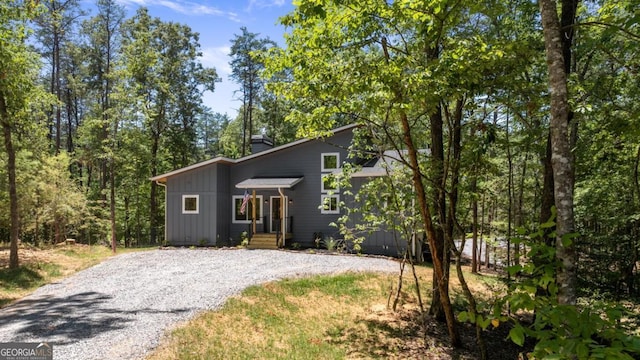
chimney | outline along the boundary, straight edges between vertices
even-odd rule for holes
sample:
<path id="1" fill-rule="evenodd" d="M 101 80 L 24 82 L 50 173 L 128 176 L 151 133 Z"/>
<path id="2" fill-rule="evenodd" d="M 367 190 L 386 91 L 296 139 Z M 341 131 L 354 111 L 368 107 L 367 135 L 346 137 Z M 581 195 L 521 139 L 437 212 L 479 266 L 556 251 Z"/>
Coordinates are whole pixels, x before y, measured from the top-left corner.
<path id="1" fill-rule="evenodd" d="M 267 150 L 271 149 L 274 145 L 272 140 L 262 133 L 261 135 L 252 135 L 251 138 L 251 153 L 253 154 Z"/>

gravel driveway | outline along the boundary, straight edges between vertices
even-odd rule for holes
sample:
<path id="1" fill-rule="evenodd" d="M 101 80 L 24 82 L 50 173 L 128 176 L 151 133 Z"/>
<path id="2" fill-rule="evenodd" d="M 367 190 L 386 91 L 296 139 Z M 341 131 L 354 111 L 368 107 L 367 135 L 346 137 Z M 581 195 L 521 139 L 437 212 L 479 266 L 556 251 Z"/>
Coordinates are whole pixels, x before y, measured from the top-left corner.
<path id="1" fill-rule="evenodd" d="M 205 250 L 173 249 L 124 254 L 112 258 L 98 265 L 80 272 L 60 282 L 47 285 L 12 306 L 0 310 L 0 342 L 48 342 L 54 345 L 54 359 L 139 359 L 156 347 L 166 330 L 204 310 L 219 308 L 229 296 L 237 294 L 249 286 L 287 277 L 350 271 L 395 271 L 399 267 L 392 261 L 379 258 L 310 254 L 294 252 L 261 250 Z"/>

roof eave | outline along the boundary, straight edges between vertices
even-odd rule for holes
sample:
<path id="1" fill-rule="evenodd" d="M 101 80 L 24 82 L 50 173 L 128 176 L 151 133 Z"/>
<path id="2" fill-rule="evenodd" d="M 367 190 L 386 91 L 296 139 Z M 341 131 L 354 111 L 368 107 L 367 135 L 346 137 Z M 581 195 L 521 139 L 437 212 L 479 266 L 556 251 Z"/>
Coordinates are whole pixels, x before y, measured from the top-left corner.
<path id="1" fill-rule="evenodd" d="M 236 160 L 231 159 L 224 157 L 216 157 L 216 158 L 208 160 L 198 163 L 182 168 L 166 173 L 152 177 L 148 180 L 155 182 L 165 183 L 169 177 L 205 166 L 216 163 L 228 164 L 232 164 L 236 162 Z"/>
<path id="2" fill-rule="evenodd" d="M 283 183 L 275 183 L 261 184 L 259 183 L 261 179 L 248 179 L 241 182 L 235 185 L 236 188 L 241 189 L 253 189 L 257 190 L 274 189 L 291 189 L 305 178 L 301 176 L 296 178 L 282 178 Z M 282 179 L 280 178 L 266 178 L 269 179 Z M 285 183 L 284 180 L 291 180 Z M 242 184 L 248 182 L 248 184 Z"/>

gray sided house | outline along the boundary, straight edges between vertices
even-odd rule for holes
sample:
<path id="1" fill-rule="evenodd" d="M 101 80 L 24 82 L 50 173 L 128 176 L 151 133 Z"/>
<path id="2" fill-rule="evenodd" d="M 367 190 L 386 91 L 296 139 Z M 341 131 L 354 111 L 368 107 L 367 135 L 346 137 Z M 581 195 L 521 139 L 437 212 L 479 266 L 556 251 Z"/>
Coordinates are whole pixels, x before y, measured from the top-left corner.
<path id="1" fill-rule="evenodd" d="M 345 162 L 350 161 L 349 150 L 356 126 L 352 125 L 335 129 L 329 137 L 318 139 L 302 139 L 276 148 L 268 138 L 261 136 L 252 136 L 252 154 L 239 159 L 219 157 L 151 178 L 151 180 L 163 185 L 166 191 L 165 240 L 172 246 L 237 246 L 246 233 L 251 248 L 274 248 L 298 244 L 302 247 L 315 247 L 318 236 L 340 238 L 337 228 L 332 225 L 344 212 L 339 203 L 349 200 L 331 182 L 325 181 L 328 175 L 337 173 Z M 385 231 L 378 231 L 368 235 L 362 246 L 362 252 L 397 256 L 407 244 L 397 246 L 395 237 Z M 354 178 L 354 190 L 368 177 Z"/>

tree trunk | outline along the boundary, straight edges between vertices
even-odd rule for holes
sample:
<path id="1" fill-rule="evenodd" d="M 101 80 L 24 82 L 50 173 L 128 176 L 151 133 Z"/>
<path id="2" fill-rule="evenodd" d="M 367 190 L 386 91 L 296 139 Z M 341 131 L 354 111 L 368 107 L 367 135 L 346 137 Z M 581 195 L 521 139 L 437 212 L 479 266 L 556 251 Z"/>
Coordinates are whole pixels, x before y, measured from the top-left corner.
<path id="1" fill-rule="evenodd" d="M 482 248 L 484 240 L 485 222 L 485 194 L 483 190 L 482 197 L 481 209 L 480 220 L 480 228 L 478 252 L 478 271 L 480 270 L 482 266 L 482 262 L 481 260 L 483 255 L 483 251 Z M 488 262 L 485 262 L 483 266 L 488 267 Z"/>
<path id="2" fill-rule="evenodd" d="M 639 177 L 640 171 L 640 146 L 638 146 L 638 148 L 634 164 L 633 177 L 633 178 L 635 193 L 637 200 L 638 200 L 637 205 L 640 206 L 640 175 Z"/>
<path id="3" fill-rule="evenodd" d="M 248 110 L 247 108 L 248 116 L 248 131 L 249 147 L 251 147 L 251 143 L 250 138 L 254 135 L 253 122 L 253 118 L 254 96 L 255 98 L 254 89 L 254 84 L 251 78 L 249 81 L 249 87 L 248 92 L 249 96 L 248 103 Z"/>
<path id="4" fill-rule="evenodd" d="M 66 103 L 67 129 L 68 127 L 67 140 L 67 153 L 72 154 L 74 149 L 73 138 L 73 111 L 72 106 L 73 106 L 71 89 L 67 88 L 65 92 Z M 73 166 L 70 166 L 70 171 L 72 170 Z"/>
<path id="5" fill-rule="evenodd" d="M 129 196 L 124 196 L 124 200 L 123 198 L 124 204 L 124 239 L 125 239 L 124 243 L 125 247 L 130 247 L 132 246 L 130 224 L 130 213 L 129 206 L 130 200 Z"/>
<path id="6" fill-rule="evenodd" d="M 423 177 L 418 160 L 418 153 L 411 132 L 411 125 L 405 111 L 400 109 L 398 114 L 402 129 L 403 141 L 406 147 L 409 159 L 409 163 L 412 174 L 412 182 L 414 187 L 420 213 L 432 256 L 434 272 L 434 284 L 436 285 L 433 297 L 438 298 L 444 315 L 451 343 L 455 347 L 460 346 L 461 342 L 448 290 L 449 285 L 448 280 L 449 266 L 450 262 L 442 262 L 443 258 L 449 259 L 451 255 L 445 256 L 440 249 L 445 245 L 442 236 L 438 234 L 433 222 L 427 202 L 427 197 L 423 181 Z M 431 121 L 440 126 L 440 135 L 442 132 L 442 116 L 440 103 L 431 116 Z M 402 102 L 403 94 L 400 86 L 395 89 L 396 100 Z M 386 39 L 382 38 L 383 50 L 387 59 L 389 58 L 386 46 Z M 442 150 L 442 136 L 439 136 L 440 147 Z M 445 188 L 437 183 L 433 186 Z M 444 206 L 440 213 L 444 216 Z M 442 227 L 438 227 L 442 235 Z"/>
<path id="7" fill-rule="evenodd" d="M 446 278 L 448 283 L 449 277 L 449 266 L 451 259 L 452 250 L 457 251 L 454 241 L 454 230 L 456 227 L 456 213 L 458 200 L 459 174 L 461 155 L 462 121 L 464 100 L 461 98 L 456 100 L 455 105 L 454 113 L 446 112 L 451 134 L 449 148 L 449 152 L 450 156 L 447 157 L 447 161 L 444 165 L 450 171 L 445 171 L 445 176 L 442 181 L 443 187 L 442 191 L 444 195 L 448 195 L 449 203 L 447 208 L 446 225 L 446 232 L 445 237 L 446 241 L 443 262 L 446 264 L 447 274 Z M 445 190 L 447 173 L 451 173 L 451 187 L 448 192 Z"/>
<path id="8" fill-rule="evenodd" d="M 36 247 L 40 246 L 39 230 L 40 226 L 39 221 L 40 197 L 39 191 L 36 191 L 36 208 L 34 212 L 34 242 Z"/>
<path id="9" fill-rule="evenodd" d="M 489 240 L 491 239 L 491 226 L 493 219 L 493 213 L 495 205 L 495 201 L 491 201 L 491 198 L 490 200 L 490 205 L 488 210 L 487 219 L 487 227 L 488 225 L 487 234 L 487 240 L 485 240 L 485 265 L 488 269 L 489 268 L 491 267 L 490 258 L 490 244 Z"/>
<path id="10" fill-rule="evenodd" d="M 249 140 L 249 145 L 247 140 L 248 126 L 248 118 L 247 103 L 247 99 L 246 90 L 244 90 L 243 95 L 243 102 L 242 107 L 243 115 L 242 137 L 242 142 L 241 157 L 244 157 L 246 154 L 247 147 L 251 145 Z M 248 134 L 249 138 L 250 138 L 251 134 Z"/>
<path id="11" fill-rule="evenodd" d="M 525 149 L 525 156 L 522 167 L 522 172 L 518 190 L 516 215 L 515 220 L 515 224 L 516 228 L 522 227 L 525 223 L 523 207 L 524 197 L 524 193 L 525 181 L 527 173 L 527 165 L 529 158 L 529 148 L 528 143 Z M 516 242 L 514 250 L 514 262 L 516 265 L 520 264 L 520 242 Z M 524 252 L 526 254 L 526 247 Z"/>
<path id="12" fill-rule="evenodd" d="M 507 112 L 506 121 L 506 144 L 507 150 L 508 172 L 508 187 L 507 192 L 508 196 L 507 217 L 507 232 L 506 236 L 507 246 L 507 258 L 506 267 L 511 267 L 511 244 L 513 213 L 513 165 L 509 132 L 509 115 Z M 508 280 L 511 280 L 511 272 L 507 272 Z"/>
<path id="13" fill-rule="evenodd" d="M 444 158 L 443 127 L 442 108 L 439 103 L 434 112 L 430 117 L 431 143 L 431 162 L 433 190 L 433 200 L 434 208 L 437 214 L 438 221 L 434 227 L 435 245 L 437 248 L 437 253 L 443 256 L 439 260 L 445 264 L 446 269 L 443 269 L 443 276 L 441 279 L 446 282 L 446 288 L 448 293 L 448 287 L 450 256 L 445 253 L 445 240 L 444 227 L 446 223 L 446 200 L 444 192 Z M 428 313 L 440 321 L 445 321 L 445 316 L 440 299 L 439 288 L 435 286 L 431 305 Z M 434 285 L 440 280 L 436 279 L 437 276 L 434 271 L 433 278 Z M 436 255 L 432 250 L 432 256 Z"/>
<path id="14" fill-rule="evenodd" d="M 150 198 L 150 244 L 157 244 L 157 231 L 158 223 L 157 218 L 158 210 L 157 193 L 157 189 L 158 185 L 154 182 L 151 183 Z M 154 139 L 152 139 L 151 164 L 151 177 L 157 175 L 157 154 L 159 146 L 159 141 L 158 136 L 154 136 Z"/>
<path id="15" fill-rule="evenodd" d="M 59 104 L 56 104 L 55 123 L 56 134 L 55 139 L 55 153 L 58 154 L 61 148 L 61 126 L 62 118 L 60 105 L 59 105 L 62 101 L 60 73 L 61 68 L 60 51 L 60 44 L 61 40 L 59 34 L 59 29 L 56 27 L 54 27 L 54 51 L 54 64 L 56 77 L 55 80 L 55 94 Z"/>
<path id="16" fill-rule="evenodd" d="M 551 158 L 554 180 L 555 205 L 557 210 L 556 233 L 556 256 L 561 265 L 556 277 L 558 288 L 558 300 L 560 304 L 576 304 L 576 268 L 577 258 L 573 241 L 566 238 L 575 231 L 573 208 L 573 161 L 570 146 L 568 117 L 569 113 L 567 78 L 563 53 L 563 41 L 555 0 L 539 0 L 540 5 L 549 80 L 551 117 L 550 122 L 551 144 Z"/>
<path id="17" fill-rule="evenodd" d="M 478 273 L 478 261 L 477 257 L 478 239 L 478 209 L 477 186 L 477 178 L 475 169 L 475 165 L 472 177 L 471 190 L 473 198 L 472 201 L 472 242 L 471 269 L 472 273 Z"/>
<path id="18" fill-rule="evenodd" d="M 10 207 L 10 250 L 9 269 L 16 269 L 19 265 L 18 247 L 19 229 L 19 215 L 16 176 L 16 155 L 12 140 L 12 131 L 4 92 L 0 92 L 0 121 L 3 129 L 5 149 L 7 153 L 7 167 Z"/>
<path id="19" fill-rule="evenodd" d="M 419 207 L 433 259 L 434 271 L 439 298 L 444 312 L 449 335 L 452 346 L 456 347 L 460 345 L 460 339 L 448 291 L 448 281 L 445 281 L 444 267 L 450 264 L 444 264 L 441 260 L 442 256 L 436 243 L 437 237 L 435 229 L 431 219 L 431 214 L 427 205 L 425 188 L 423 183 L 417 156 L 418 153 L 412 138 L 410 124 L 405 112 L 401 112 L 400 117 L 403 130 L 403 141 L 407 147 L 412 173 L 412 178 L 415 189 Z"/>
<path id="20" fill-rule="evenodd" d="M 111 238 L 111 243 L 112 253 L 115 254 L 117 247 L 117 233 L 116 216 L 115 181 L 115 161 L 112 156 L 110 163 L 110 216 Z"/>
<path id="21" fill-rule="evenodd" d="M 544 223 L 550 220 L 552 216 L 552 208 L 555 203 L 555 199 L 553 189 L 554 180 L 553 175 L 553 171 L 551 163 L 551 134 L 549 133 L 546 144 L 545 153 L 542 162 L 543 168 L 543 187 L 541 201 L 540 217 L 539 219 L 540 223 Z M 545 236 L 545 241 L 549 247 L 552 245 L 552 241 Z M 544 234 L 548 234 L 546 230 Z M 553 229 L 549 229 L 551 232 Z"/>

